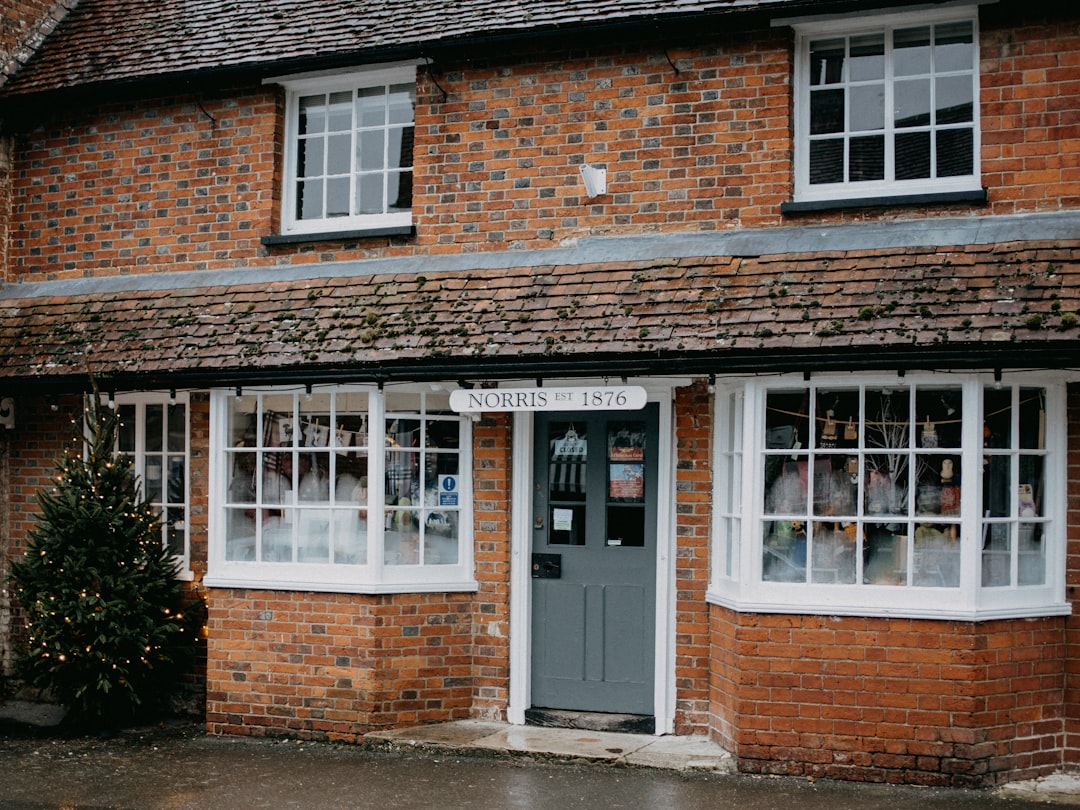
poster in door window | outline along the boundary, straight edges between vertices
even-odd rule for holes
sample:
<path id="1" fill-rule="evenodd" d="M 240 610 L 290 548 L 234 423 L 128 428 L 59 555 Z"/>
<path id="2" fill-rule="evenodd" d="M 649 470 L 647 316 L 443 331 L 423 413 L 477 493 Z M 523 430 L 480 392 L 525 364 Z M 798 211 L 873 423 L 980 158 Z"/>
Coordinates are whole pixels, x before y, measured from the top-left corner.
<path id="1" fill-rule="evenodd" d="M 639 463 L 618 463 L 609 465 L 609 498 L 624 501 L 631 501 L 644 500 L 644 465 Z"/>

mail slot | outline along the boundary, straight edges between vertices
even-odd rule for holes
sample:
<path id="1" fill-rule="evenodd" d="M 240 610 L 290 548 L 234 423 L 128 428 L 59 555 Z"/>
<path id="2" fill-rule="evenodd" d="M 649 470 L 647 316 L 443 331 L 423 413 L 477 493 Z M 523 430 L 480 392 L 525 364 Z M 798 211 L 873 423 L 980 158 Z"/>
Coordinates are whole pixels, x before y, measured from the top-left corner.
<path id="1" fill-rule="evenodd" d="M 549 578 L 556 579 L 561 578 L 561 554 L 550 554 L 534 553 L 532 556 L 532 569 L 531 576 L 534 578 Z"/>

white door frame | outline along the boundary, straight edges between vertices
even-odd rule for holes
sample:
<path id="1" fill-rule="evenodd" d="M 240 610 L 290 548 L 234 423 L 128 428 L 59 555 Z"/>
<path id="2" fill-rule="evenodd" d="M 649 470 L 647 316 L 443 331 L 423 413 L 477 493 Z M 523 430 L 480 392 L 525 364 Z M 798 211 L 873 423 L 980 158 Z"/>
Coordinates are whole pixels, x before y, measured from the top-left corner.
<path id="1" fill-rule="evenodd" d="M 659 403 L 659 444 L 657 460 L 657 512 L 654 707 L 656 734 L 671 734 L 674 729 L 675 699 L 675 566 L 677 537 L 676 526 L 675 426 L 673 415 L 674 388 L 690 385 L 690 379 L 646 378 L 627 380 L 629 384 L 645 386 L 649 401 Z M 531 651 L 531 573 L 534 421 L 532 412 L 514 412 L 512 446 L 510 603 L 510 679 L 507 718 L 510 723 L 524 725 L 526 711 L 531 705 L 530 683 Z M 602 383 L 598 381 L 569 380 L 549 383 L 569 386 Z"/>

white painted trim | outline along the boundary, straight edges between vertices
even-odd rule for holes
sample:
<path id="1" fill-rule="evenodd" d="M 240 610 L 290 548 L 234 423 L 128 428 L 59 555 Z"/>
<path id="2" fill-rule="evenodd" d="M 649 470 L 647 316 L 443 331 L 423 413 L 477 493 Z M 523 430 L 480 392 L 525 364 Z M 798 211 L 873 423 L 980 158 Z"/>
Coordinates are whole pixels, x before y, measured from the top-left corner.
<path id="1" fill-rule="evenodd" d="M 676 704 L 675 671 L 676 641 L 677 633 L 674 624 L 676 613 L 676 595 L 674 563 L 677 553 L 675 456 L 676 440 L 673 402 L 674 388 L 667 389 L 667 395 L 659 399 L 659 442 L 657 464 L 657 547 L 655 597 L 654 717 L 656 735 L 673 733 Z"/>
<path id="2" fill-rule="evenodd" d="M 507 722 L 520 725 L 525 724 L 525 712 L 531 703 L 531 582 L 530 567 L 532 534 L 530 516 L 532 509 L 533 418 L 530 412 L 515 412 L 513 420 L 513 454 L 511 470 L 511 552 L 509 594 L 510 626 L 509 662 L 510 676 Z"/>

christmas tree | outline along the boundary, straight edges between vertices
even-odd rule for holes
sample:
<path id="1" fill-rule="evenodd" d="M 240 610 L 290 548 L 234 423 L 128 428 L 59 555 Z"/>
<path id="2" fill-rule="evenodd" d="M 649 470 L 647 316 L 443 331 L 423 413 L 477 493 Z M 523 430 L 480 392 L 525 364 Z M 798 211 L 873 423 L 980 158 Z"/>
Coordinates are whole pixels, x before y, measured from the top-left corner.
<path id="1" fill-rule="evenodd" d="M 19 671 L 29 685 L 45 690 L 68 709 L 71 723 L 109 730 L 155 713 L 194 653 L 192 622 L 184 616 L 177 561 L 163 544 L 160 524 L 153 506 L 141 495 L 130 457 L 115 454 L 118 424 L 116 411 L 102 405 L 94 384 L 84 400 L 85 433 L 77 426 L 76 451 L 69 451 L 58 461 L 55 487 L 39 492 L 40 515 L 30 533 L 24 558 L 12 562 L 10 582 L 26 617 L 27 649 L 19 661 Z"/>

